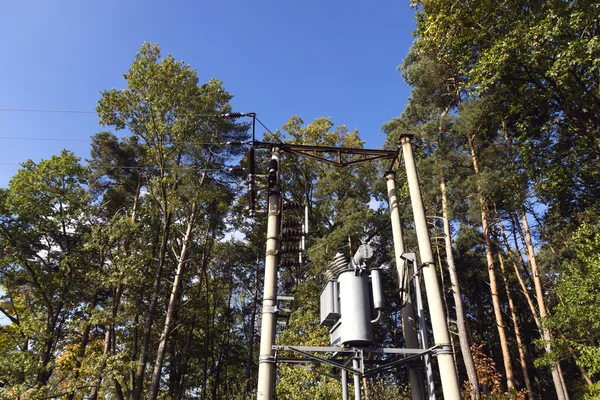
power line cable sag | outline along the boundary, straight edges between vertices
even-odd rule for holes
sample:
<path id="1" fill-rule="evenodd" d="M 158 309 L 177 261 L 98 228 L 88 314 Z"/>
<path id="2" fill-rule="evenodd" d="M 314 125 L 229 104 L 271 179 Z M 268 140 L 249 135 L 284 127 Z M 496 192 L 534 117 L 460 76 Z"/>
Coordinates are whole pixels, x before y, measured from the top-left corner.
<path id="1" fill-rule="evenodd" d="M 97 111 L 75 110 L 49 109 L 18 108 L 12 108 L 0 107 L 0 112 L 20 112 L 43 113 L 59 113 L 82 114 L 93 114 L 97 115 Z M 213 114 L 191 113 L 184 113 L 187 115 L 194 115 L 200 117 L 216 117 L 227 118 L 228 114 Z M 23 140 L 56 140 L 79 141 L 86 141 L 83 139 L 41 139 L 27 138 Z M 259 124 L 266 130 L 271 134 L 274 135 L 272 131 L 254 114 L 254 117 Z M 0 137 L 0 139 L 17 139 L 19 138 L 4 137 Z M 240 116 L 251 116 L 244 113 L 240 113 L 241 114 L 245 114 Z M 233 114 L 237 114 L 239 113 L 231 113 Z"/>
<path id="2" fill-rule="evenodd" d="M 93 142 L 113 142 L 113 139 L 94 139 L 64 138 L 54 138 L 32 137 L 1 136 L 0 135 L 0 140 L 12 140 L 35 141 L 50 141 Z M 250 144 L 250 142 L 242 141 L 214 142 L 192 142 L 191 140 L 190 144 L 194 144 L 206 146 L 228 146 L 245 145 Z M 189 142 L 170 142 L 170 144 L 186 144 Z"/>
<path id="3" fill-rule="evenodd" d="M 78 110 L 50 109 L 17 108 L 0 107 L 0 112 L 19 112 L 42 113 L 54 113 L 87 114 L 93 114 L 97 115 L 98 111 Z M 187 112 L 177 113 L 177 116 L 195 116 L 199 117 L 222 118 L 232 118 L 249 117 L 256 114 L 254 113 L 242 113 L 238 112 L 224 113 L 209 114 L 205 113 Z M 263 127 L 268 130 L 266 126 L 259 121 Z"/>
<path id="4" fill-rule="evenodd" d="M 0 111 L 11 112 L 26 112 L 49 113 L 62 113 L 85 114 L 97 114 L 96 111 L 74 110 L 68 110 L 46 109 L 33 109 L 11 108 L 0 108 Z"/>
<path id="5" fill-rule="evenodd" d="M 12 108 L 0 107 L 0 111 L 7 112 L 19 112 L 42 113 L 54 113 L 87 114 L 93 114 L 97 115 L 98 111 L 78 110 L 50 109 L 41 109 L 19 108 Z M 203 113 L 185 112 L 178 115 L 189 115 L 201 117 L 224 117 L 226 114 L 209 114 Z"/>
<path id="6" fill-rule="evenodd" d="M 210 168 L 187 166 L 176 166 L 172 167 L 165 167 L 161 169 L 167 170 L 171 170 L 175 169 L 182 170 L 192 170 L 212 172 L 233 172 L 234 166 L 225 166 L 221 168 Z M 156 170 L 160 167 L 142 166 L 126 166 L 104 165 L 93 165 L 94 168 L 111 169 L 118 169 L 141 170 Z M 24 163 L 12 162 L 0 162 L 0 165 L 13 166 L 23 166 Z M 84 165 L 84 167 L 92 165 Z"/>

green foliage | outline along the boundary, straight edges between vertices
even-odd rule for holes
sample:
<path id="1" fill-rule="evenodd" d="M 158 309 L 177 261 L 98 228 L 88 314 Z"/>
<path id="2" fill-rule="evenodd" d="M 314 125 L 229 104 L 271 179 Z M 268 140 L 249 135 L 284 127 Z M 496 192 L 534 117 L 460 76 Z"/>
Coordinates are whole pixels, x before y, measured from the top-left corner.
<path id="1" fill-rule="evenodd" d="M 13 324 L 1 328 L 2 374 L 3 392 L 16 394 L 21 393 L 40 394 L 57 389 L 61 381 L 51 380 L 60 365 L 56 349 L 68 346 L 73 338 L 65 328 L 64 324 L 73 324 L 76 330 L 76 321 L 89 311 L 79 305 L 88 303 L 95 295 L 93 282 L 98 276 L 97 253 L 85 247 L 89 236 L 93 209 L 92 198 L 87 191 L 87 171 L 79 163 L 79 159 L 69 152 L 64 151 L 59 155 L 35 164 L 31 161 L 26 162 L 10 183 L 8 190 L 3 190 L 0 220 L 0 238 L 3 248 L 0 260 L 0 285 L 5 293 L 2 299 L 2 311 Z"/>
<path id="2" fill-rule="evenodd" d="M 599 193 L 597 160 L 599 151 L 598 132 L 600 109 L 599 83 L 597 76 L 600 53 L 597 21 L 600 15 L 600 9 L 595 2 L 585 1 L 566 2 L 562 1 L 523 2 L 516 0 L 499 4 L 486 0 L 452 3 L 434 0 L 412 2 L 418 9 L 417 39 L 412 54 L 438 59 L 440 64 L 452 67 L 449 77 L 457 77 L 463 98 L 483 97 L 495 99 L 511 134 L 522 171 L 526 171 L 538 198 L 549 205 L 549 222 L 557 227 L 562 221 L 576 219 L 590 210 L 598 214 L 597 198 Z"/>
<path id="3" fill-rule="evenodd" d="M 0 311 L 10 322 L 0 328 L 0 398 L 145 398 L 160 341 L 165 342 L 163 366 L 158 371 L 161 398 L 252 398 L 256 384 L 265 228 L 265 219 L 245 217 L 238 185 L 220 172 L 244 150 L 218 144 L 246 139 L 248 125 L 217 116 L 231 111 L 231 95 L 216 78 L 201 84 L 196 70 L 169 55 L 162 57 L 159 45 L 145 43 L 125 75 L 126 89 L 103 91 L 97 107 L 100 124 L 129 135 L 120 137 L 106 130 L 93 136 L 88 168 L 68 151 L 39 163 L 25 162 L 7 189 L 0 189 Z M 489 288 L 484 246 L 486 235 L 493 241 L 494 263 L 502 256 L 516 267 L 507 275 L 514 301 L 526 351 L 538 361 L 535 368 L 526 360 L 536 393 L 550 394 L 548 368 L 560 360 L 570 392 L 591 399 L 599 396 L 600 356 L 599 294 L 600 236 L 599 116 L 600 6 L 592 1 L 458 1 L 426 0 L 412 2 L 417 9 L 416 41 L 399 70 L 413 90 L 404 114 L 383 125 L 387 148 L 396 148 L 401 134 L 414 133 L 424 200 L 430 216 L 440 217 L 440 178 L 446 180 L 457 269 L 472 340 L 489 342 L 486 354 L 480 351 L 481 381 L 489 388 L 488 398 L 510 398 L 523 394 L 506 392 L 495 366 L 502 362 Z M 387 198 L 379 164 L 340 168 L 286 152 L 282 162 L 284 198 L 309 205 L 308 263 L 280 270 L 281 291 L 296 298 L 286 329 L 279 330 L 277 344 L 328 345 L 328 331 L 319 325 L 318 294 L 324 285 L 324 272 L 337 250 L 349 257 L 364 239 L 377 244 L 375 265 L 392 260 L 387 209 L 370 210 L 369 202 Z M 359 134 L 322 117 L 308 124 L 296 115 L 266 140 L 321 146 L 363 147 Z M 542 356 L 533 314 L 526 297 L 535 282 L 522 251 L 522 213 L 536 220 L 533 240 L 551 315 L 543 323 L 552 331 L 551 352 Z M 334 398 L 341 394 L 339 382 L 306 369 L 285 365 L 278 368 L 278 397 L 287 399 Z M 394 271 L 385 270 L 386 313 L 374 330 L 379 343 L 402 346 Z M 369 399 L 408 398 L 401 371 L 373 378 L 368 385 Z M 407 251 L 416 249 L 409 207 L 400 207 L 407 235 Z M 480 230 L 483 197 L 492 228 Z M 169 304 L 175 305 L 172 324 L 162 338 Z M 406 186 L 398 187 L 403 204 L 409 203 Z M 589 375 L 592 385 L 584 385 L 578 366 Z M 517 350 L 511 327 L 507 326 L 510 348 Z M 231 230 L 245 234 L 244 242 L 230 238 Z M 264 169 L 269 155 L 257 159 L 257 170 Z M 503 311 L 509 312 L 505 293 L 499 293 Z M 188 226 L 190 230 L 187 252 L 182 252 Z M 507 230 L 507 242 L 500 237 L 499 226 Z M 182 279 L 179 289 L 172 284 L 178 273 Z M 478 160 L 478 174 L 473 173 L 473 156 Z M 327 374 L 336 372 L 328 366 L 318 367 Z"/>
<path id="4" fill-rule="evenodd" d="M 537 362 L 541 365 L 553 362 L 556 358 L 569 357 L 569 348 L 577 354 L 578 358 L 577 363 L 586 369 L 591 376 L 600 376 L 600 323 L 597 317 L 600 312 L 600 226 L 596 224 L 583 224 L 572 236 L 567 244 L 556 293 L 559 300 L 551 315 L 545 322 L 548 326 L 561 333 L 552 341 L 553 353 Z M 588 396 L 592 396 L 597 390 L 597 384 L 588 388 Z"/>

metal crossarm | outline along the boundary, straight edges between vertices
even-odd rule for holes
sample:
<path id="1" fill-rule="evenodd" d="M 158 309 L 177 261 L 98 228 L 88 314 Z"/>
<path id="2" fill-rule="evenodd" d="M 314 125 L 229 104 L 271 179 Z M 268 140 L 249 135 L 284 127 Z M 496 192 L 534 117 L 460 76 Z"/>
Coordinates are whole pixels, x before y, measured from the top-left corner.
<path id="1" fill-rule="evenodd" d="M 369 376 L 396 366 L 404 364 L 413 363 L 420 360 L 422 356 L 426 355 L 435 354 L 441 350 L 441 346 L 435 346 L 427 349 L 373 348 L 364 348 L 325 346 L 291 346 L 275 345 L 272 347 L 275 352 L 276 362 L 300 365 L 305 364 L 325 364 L 353 374 L 358 374 L 362 377 Z M 386 360 L 364 360 L 364 355 L 369 353 L 374 354 L 405 355 L 403 358 L 390 361 Z M 362 364 L 377 365 L 363 372 L 359 371 L 352 367 L 348 366 L 352 360 L 359 358 Z M 302 358 L 292 357 L 282 357 L 278 354 L 287 351 L 302 355 Z M 334 353 L 330 357 L 326 358 L 315 354 L 310 353 Z M 312 369 L 314 372 L 321 373 L 319 370 Z"/>
<path id="2" fill-rule="evenodd" d="M 318 146 L 282 143 L 254 142 L 253 146 L 257 148 L 269 148 L 276 146 L 284 152 L 310 158 L 341 167 L 370 162 L 381 159 L 395 159 L 398 155 L 398 150 L 369 149 L 355 148 L 348 148 L 328 146 Z"/>

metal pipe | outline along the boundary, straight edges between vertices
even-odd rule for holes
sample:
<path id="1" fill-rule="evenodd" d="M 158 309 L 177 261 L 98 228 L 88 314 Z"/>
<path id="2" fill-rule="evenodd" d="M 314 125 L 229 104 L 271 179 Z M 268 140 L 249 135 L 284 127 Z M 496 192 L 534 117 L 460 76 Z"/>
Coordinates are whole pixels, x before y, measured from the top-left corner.
<path id="1" fill-rule="evenodd" d="M 257 392 L 257 399 L 270 400 L 274 398 L 275 370 L 274 349 L 277 317 L 276 313 L 277 297 L 277 267 L 279 260 L 278 251 L 279 247 L 280 223 L 281 218 L 280 211 L 281 196 L 280 191 L 279 167 L 280 153 L 279 148 L 273 148 L 271 164 L 275 170 L 268 173 L 274 177 L 270 180 L 269 189 L 267 234 L 262 314 L 260 350 Z"/>
<path id="2" fill-rule="evenodd" d="M 405 250 L 404 240 L 400 218 L 397 194 L 395 183 L 395 174 L 392 172 L 387 172 L 386 177 L 392 228 L 396 264 L 400 293 L 406 297 L 406 303 L 401 311 L 403 332 L 407 348 L 418 348 L 419 344 L 417 334 L 413 305 L 407 290 L 409 284 L 406 277 L 407 271 L 405 267 L 407 261 L 401 258 Z M 412 400 L 423 400 L 424 398 L 422 375 L 420 368 L 414 367 L 408 369 Z M 405 281 L 408 283 L 406 288 L 404 285 Z"/>
<path id="3" fill-rule="evenodd" d="M 356 372 L 355 372 L 353 377 L 354 379 L 354 384 L 355 400 L 360 400 L 361 398 L 360 373 Z M 353 361 L 353 367 L 355 371 L 360 371 L 360 361 L 358 358 L 354 358 Z"/>
<path id="4" fill-rule="evenodd" d="M 373 324 L 379 321 L 381 317 L 382 314 L 380 309 L 375 310 L 377 311 L 377 317 L 374 319 L 370 321 Z"/>
<path id="5" fill-rule="evenodd" d="M 306 248 L 306 244 L 308 232 L 308 197 L 305 201 L 304 214 L 304 219 L 302 225 L 301 248 L 302 251 L 299 254 L 299 261 L 302 266 L 303 260 L 303 255 L 305 254 Z"/>
<path id="6" fill-rule="evenodd" d="M 460 390 L 451 347 L 442 298 L 434 262 L 434 260 L 420 188 L 416 166 L 409 135 L 405 135 L 400 138 L 403 152 L 416 230 L 423 276 L 425 284 L 434 339 L 435 343 L 443 347 L 445 351 L 441 352 L 437 355 L 444 400 L 461 399 Z"/>
<path id="7" fill-rule="evenodd" d="M 419 331 L 421 340 L 422 348 L 426 349 L 429 348 L 429 340 L 427 335 L 426 324 L 424 312 L 418 267 L 416 262 L 413 262 L 413 269 L 415 293 L 417 304 L 419 323 Z M 424 360 L 426 371 L 426 381 L 429 400 L 436 400 L 435 391 L 435 385 L 433 379 L 433 373 L 431 359 L 431 354 L 424 354 L 423 358 Z"/>
<path id="8" fill-rule="evenodd" d="M 343 400 L 348 400 L 348 374 L 346 370 L 342 369 L 341 373 L 342 395 Z"/>

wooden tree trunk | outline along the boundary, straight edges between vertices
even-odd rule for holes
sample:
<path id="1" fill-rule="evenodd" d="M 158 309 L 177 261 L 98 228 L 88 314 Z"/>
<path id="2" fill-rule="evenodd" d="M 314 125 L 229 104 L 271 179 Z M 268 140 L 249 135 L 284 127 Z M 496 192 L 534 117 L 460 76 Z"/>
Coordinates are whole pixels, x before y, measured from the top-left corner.
<path id="1" fill-rule="evenodd" d="M 485 242 L 485 249 L 490 285 L 490 289 L 495 317 L 500 340 L 508 390 L 515 389 L 514 375 L 511 364 L 511 357 L 508 345 L 499 297 L 495 272 L 495 265 L 492 250 L 492 243 L 490 237 L 490 233 L 488 219 L 488 206 L 487 201 L 481 190 L 481 184 L 477 185 L 479 201 L 481 209 L 481 215 L 483 234 Z M 477 179 L 480 179 L 480 171 L 474 143 L 474 134 L 468 138 L 472 159 L 473 166 Z"/>
<path id="2" fill-rule="evenodd" d="M 203 345 L 203 375 L 202 386 L 201 399 L 207 399 L 208 373 L 209 366 L 208 361 L 210 349 L 209 343 L 212 332 L 209 316 L 211 313 L 210 308 L 211 310 L 211 298 L 210 283 L 208 274 L 207 265 L 204 265 L 203 273 L 205 277 L 205 310 L 206 314 L 205 329 L 205 333 Z"/>
<path id="3" fill-rule="evenodd" d="M 254 286 L 252 301 L 252 309 L 250 323 L 250 331 L 245 371 L 246 385 L 246 392 L 247 394 L 251 393 L 254 386 L 253 378 L 251 380 L 252 374 L 253 358 L 254 356 L 253 351 L 255 335 L 255 328 L 257 308 L 259 296 L 259 277 L 260 259 L 257 255 L 255 267 Z"/>
<path id="4" fill-rule="evenodd" d="M 85 355 L 85 353 L 89 340 L 91 328 L 91 325 L 88 321 L 85 325 L 80 344 L 80 347 L 77 353 L 76 363 L 75 368 L 75 375 L 74 379 L 75 383 L 79 377 L 80 373 L 80 369 L 82 364 L 82 360 Z M 95 294 L 89 308 L 89 313 L 96 307 L 99 295 Z M 73 400 L 75 395 L 75 391 L 73 391 L 66 396 L 66 400 Z"/>
<path id="5" fill-rule="evenodd" d="M 175 314 L 176 303 L 178 301 L 184 273 L 184 268 L 187 263 L 188 251 L 192 236 L 193 229 L 195 225 L 198 207 L 196 202 L 194 202 L 188 219 L 186 232 L 183 241 L 173 283 L 163 330 L 159 339 L 158 347 L 156 357 L 148 399 L 153 400 L 157 398 L 162 372 L 162 368 L 168 337 L 171 329 Z"/>
<path id="6" fill-rule="evenodd" d="M 508 304 L 514 331 L 519 354 L 519 359 L 529 400 L 534 400 L 534 396 L 528 371 L 527 366 L 524 348 L 515 307 L 512 294 L 510 290 L 510 285 L 507 274 L 502 253 L 499 248 L 498 254 L 499 264 L 501 269 L 501 273 L 508 302 Z"/>
<path id="7" fill-rule="evenodd" d="M 456 318 L 461 352 L 467 374 L 470 387 L 471 399 L 478 399 L 480 396 L 480 389 L 475 366 L 470 346 L 471 345 L 466 324 L 466 318 L 461 295 L 456 267 L 454 260 L 451 238 L 451 231 L 449 219 L 447 190 L 444 170 L 442 170 L 440 176 L 440 188 L 442 196 L 442 210 L 445 241 L 446 258 L 456 312 Z"/>
<path id="8" fill-rule="evenodd" d="M 113 339 L 114 333 L 114 323 L 118 310 L 123 289 L 123 285 L 119 284 L 116 289 L 113 297 L 112 314 L 111 322 L 106 328 L 105 336 L 103 346 L 103 356 L 106 357 L 110 353 L 111 347 L 111 343 Z M 102 383 L 102 379 L 106 363 L 102 362 L 96 374 L 95 384 L 91 392 L 90 396 L 90 400 L 97 400 L 98 396 L 99 389 Z"/>
<path id="9" fill-rule="evenodd" d="M 548 314 L 543 295 L 542 287 L 532 242 L 525 208 L 521 210 L 524 233 L 519 229 L 524 245 L 527 250 L 527 255 L 531 268 L 531 272 L 537 299 L 540 319 L 542 319 Z M 559 362 L 552 369 L 552 375 L 555 388 L 559 400 L 568 400 L 569 398 Z M 544 347 L 546 352 L 551 352 L 551 348 L 549 342 L 552 337 L 551 332 L 540 323 L 539 319 L 535 316 L 534 308 L 530 306 L 533 314 L 541 334 L 541 336 L 545 343 Z M 512 144 L 508 132 L 506 120 L 502 120 L 502 128 L 509 153 L 512 153 Z M 556 258 L 556 252 L 549 242 L 551 251 Z"/>
<path id="10" fill-rule="evenodd" d="M 531 267 L 531 271 L 538 303 L 539 314 L 542 321 L 547 315 L 547 310 L 545 302 L 541 279 L 532 242 L 528 221 L 524 209 L 521 216 L 525 235 L 525 241 L 529 263 Z M 566 388 L 563 381 L 562 374 L 559 363 L 552 366 L 552 373 L 553 381 L 557 394 L 558 400 L 568 400 L 569 398 Z M 552 340 L 552 333 L 542 324 L 540 328 L 542 338 L 545 342 L 544 346 L 546 353 L 551 353 L 550 341 Z"/>
<path id="11" fill-rule="evenodd" d="M 105 336 L 103 346 L 103 356 L 105 357 L 109 354 L 111 347 L 111 342 L 115 340 L 114 335 L 115 330 L 114 327 L 124 287 L 123 283 L 119 282 L 114 290 L 111 319 L 111 322 L 106 328 Z M 139 199 L 143 182 L 141 173 L 138 172 L 138 183 L 136 188 L 136 192 L 134 196 L 131 213 L 129 219 L 131 224 L 135 224 L 138 210 Z M 102 377 L 107 363 L 102 362 L 96 375 L 95 384 L 92 389 L 90 396 L 90 400 L 97 400 L 100 387 L 102 382 Z M 128 256 L 131 241 L 128 237 L 124 242 L 123 251 L 124 256 Z M 136 347 L 134 344 L 134 353 Z M 136 328 L 137 330 L 137 323 L 135 323 Z"/>
<path id="12" fill-rule="evenodd" d="M 444 308 L 446 313 L 447 327 L 449 333 L 454 363 L 455 365 L 455 370 L 458 371 L 458 368 L 456 354 L 456 347 L 454 337 L 452 333 L 450 319 L 450 311 L 446 295 L 447 291 L 446 281 L 445 276 L 443 269 L 442 261 L 439 246 L 436 240 L 435 246 L 436 250 L 437 262 L 439 268 L 441 288 L 443 295 Z"/>
<path id="13" fill-rule="evenodd" d="M 540 322 L 537 310 L 534 304 L 533 300 L 525 282 L 523 278 L 521 269 L 520 269 L 518 264 L 513 258 L 512 262 L 514 271 L 518 281 L 521 288 L 521 291 L 525 297 L 536 326 L 540 329 Z M 509 251 L 511 247 L 510 247 L 506 233 L 502 224 L 498 222 L 498 226 L 504 242 L 505 248 Z M 522 260 L 519 254 L 518 247 L 517 249 L 517 254 L 512 255 Z"/>
<path id="14" fill-rule="evenodd" d="M 133 390 L 133 400 L 140 400 L 143 392 L 143 383 L 149 352 L 149 347 L 152 327 L 155 317 L 160 289 L 160 284 L 162 277 L 162 272 L 165 262 L 171 225 L 172 213 L 165 208 L 165 214 L 163 220 L 163 234 L 159 254 L 159 258 L 155 272 L 153 288 L 149 308 L 144 325 L 142 336 L 142 341 L 140 349 L 140 354 L 137 363 L 135 374 Z"/>

